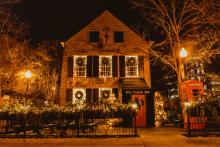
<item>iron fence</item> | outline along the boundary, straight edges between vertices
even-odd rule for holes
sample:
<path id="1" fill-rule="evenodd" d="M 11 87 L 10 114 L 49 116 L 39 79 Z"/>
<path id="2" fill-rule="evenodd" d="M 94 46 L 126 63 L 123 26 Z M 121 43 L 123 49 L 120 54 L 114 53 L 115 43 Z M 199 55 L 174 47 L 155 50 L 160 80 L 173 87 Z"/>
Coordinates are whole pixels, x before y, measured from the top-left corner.
<path id="1" fill-rule="evenodd" d="M 188 128 L 187 126 L 188 130 L 188 133 L 190 136 L 195 135 L 220 135 L 220 117 L 196 117 L 188 116 Z"/>
<path id="2" fill-rule="evenodd" d="M 31 112 L 26 114 L 22 113 L 18 113 L 14 114 L 9 112 L 0 112 L 0 137 L 20 137 L 24 138 L 29 137 L 108 137 L 133 136 L 137 136 L 137 131 L 136 124 L 135 115 L 134 111 L 128 111 L 119 111 L 115 112 L 111 111 L 106 112 L 94 111 L 69 112 L 62 112 L 56 111 L 36 113 Z"/>

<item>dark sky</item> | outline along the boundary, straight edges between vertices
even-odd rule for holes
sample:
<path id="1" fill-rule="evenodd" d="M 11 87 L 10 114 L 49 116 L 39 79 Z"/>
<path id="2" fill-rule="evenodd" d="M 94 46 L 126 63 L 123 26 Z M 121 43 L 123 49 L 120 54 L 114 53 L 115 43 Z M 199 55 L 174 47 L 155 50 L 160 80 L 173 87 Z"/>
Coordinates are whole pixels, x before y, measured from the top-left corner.
<path id="1" fill-rule="evenodd" d="M 18 7 L 14 11 L 27 21 L 30 25 L 31 39 L 32 43 L 37 43 L 46 40 L 65 40 L 67 39 L 79 31 L 90 22 L 94 19 L 105 10 L 107 9 L 131 28 L 144 22 L 137 10 L 132 9 L 129 0 L 24 0 L 24 3 Z M 157 77 L 153 76 L 153 80 L 159 78 L 157 75 Z"/>
<path id="2" fill-rule="evenodd" d="M 26 20 L 30 25 L 31 39 L 33 43 L 40 42 L 44 40 L 66 40 L 85 26 L 91 21 L 95 18 L 103 11 L 107 9 L 126 24 L 131 27 L 139 24 L 143 24 L 143 20 L 137 10 L 131 9 L 130 0 L 22 0 L 25 2 L 15 9 L 16 13 Z M 157 70 L 157 67 L 153 67 L 151 71 L 155 72 L 152 77 L 152 80 L 155 87 L 158 83 L 156 81 L 161 78 L 161 70 Z M 219 69 L 219 64 L 215 63 L 212 68 Z M 151 35 L 151 38 L 156 38 L 156 36 Z"/>
<path id="3" fill-rule="evenodd" d="M 132 9 L 130 5 L 129 0 L 24 0 L 24 4 L 17 8 L 17 12 L 30 24 L 31 34 L 32 41 L 36 42 L 44 40 L 49 40 L 53 39 L 57 40 L 64 40 L 68 38 L 78 31 L 86 25 L 103 11 L 107 9 L 110 11 L 120 19 L 130 26 L 134 26 L 138 24 L 140 20 L 140 17 L 137 18 L 138 12 Z"/>

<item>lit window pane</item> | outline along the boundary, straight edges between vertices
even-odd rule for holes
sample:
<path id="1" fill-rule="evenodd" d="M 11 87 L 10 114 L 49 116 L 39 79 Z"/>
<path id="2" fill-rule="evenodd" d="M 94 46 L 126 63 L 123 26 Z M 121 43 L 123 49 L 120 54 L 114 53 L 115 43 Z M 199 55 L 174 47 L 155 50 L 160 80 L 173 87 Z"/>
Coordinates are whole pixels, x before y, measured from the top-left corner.
<path id="1" fill-rule="evenodd" d="M 100 77 L 112 77 L 112 56 L 100 56 L 99 59 L 99 73 Z"/>
<path id="2" fill-rule="evenodd" d="M 82 89 L 77 88 L 73 89 L 73 104 L 77 103 L 81 104 L 79 103 L 84 103 L 86 99 L 86 89 Z"/>
<path id="3" fill-rule="evenodd" d="M 74 73 L 75 77 L 86 77 L 86 72 L 87 58 L 86 56 L 74 56 Z"/>
<path id="4" fill-rule="evenodd" d="M 126 69 L 126 77 L 138 77 L 138 56 L 126 56 L 125 58 L 125 62 L 126 64 L 125 63 Z"/>

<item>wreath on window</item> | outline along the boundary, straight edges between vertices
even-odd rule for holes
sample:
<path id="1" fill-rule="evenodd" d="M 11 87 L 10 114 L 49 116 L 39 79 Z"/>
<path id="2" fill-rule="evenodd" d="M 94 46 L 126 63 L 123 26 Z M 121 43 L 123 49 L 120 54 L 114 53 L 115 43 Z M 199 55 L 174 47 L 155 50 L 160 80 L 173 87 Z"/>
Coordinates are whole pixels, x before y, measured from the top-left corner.
<path id="1" fill-rule="evenodd" d="M 102 91 L 102 95 L 101 93 L 102 98 L 106 99 L 110 97 L 110 91 L 106 90 Z"/>
<path id="2" fill-rule="evenodd" d="M 104 65 L 109 65 L 110 62 L 108 58 L 104 57 L 103 57 L 101 62 L 103 66 Z"/>
<path id="3" fill-rule="evenodd" d="M 79 100 L 82 100 L 83 96 L 83 93 L 81 91 L 77 91 L 75 94 L 75 98 Z"/>
<path id="4" fill-rule="evenodd" d="M 133 66 L 136 65 L 136 59 L 134 57 L 130 57 L 127 61 L 127 65 L 129 66 Z"/>
<path id="5" fill-rule="evenodd" d="M 83 66 L 84 64 L 84 59 L 83 58 L 79 58 L 76 60 L 76 64 L 79 66 Z"/>

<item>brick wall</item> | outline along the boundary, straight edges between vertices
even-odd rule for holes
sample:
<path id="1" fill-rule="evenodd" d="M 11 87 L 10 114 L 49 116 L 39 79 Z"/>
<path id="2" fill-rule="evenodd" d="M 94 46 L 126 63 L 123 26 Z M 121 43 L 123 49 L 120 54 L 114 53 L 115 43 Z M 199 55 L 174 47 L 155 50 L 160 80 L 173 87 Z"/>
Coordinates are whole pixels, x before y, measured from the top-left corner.
<path id="1" fill-rule="evenodd" d="M 148 86 L 150 87 L 151 83 L 150 78 L 150 64 L 146 52 L 151 44 L 148 42 L 144 41 L 134 32 L 109 12 L 105 10 L 103 13 L 72 37 L 65 42 L 63 59 L 61 77 L 60 100 L 60 105 L 64 105 L 66 102 L 66 89 L 70 88 L 83 87 L 88 88 L 111 87 L 117 87 L 117 82 L 118 78 L 108 78 L 103 84 L 102 82 L 103 78 L 71 78 L 67 77 L 67 61 L 68 57 L 75 55 L 79 55 L 96 56 L 103 55 L 118 56 L 131 55 L 144 56 L 144 67 L 142 68 L 143 72 L 142 72 Z M 100 43 L 89 43 L 89 31 L 93 31 L 95 30 L 100 32 Z M 124 31 L 124 43 L 114 43 L 114 31 Z M 106 46 L 105 42 L 105 37 L 106 31 L 102 30 L 108 26 L 109 31 L 107 32 L 109 37 L 108 38 L 108 42 Z M 101 42 L 102 46 L 99 46 Z M 78 79 L 78 85 L 76 83 Z"/>

